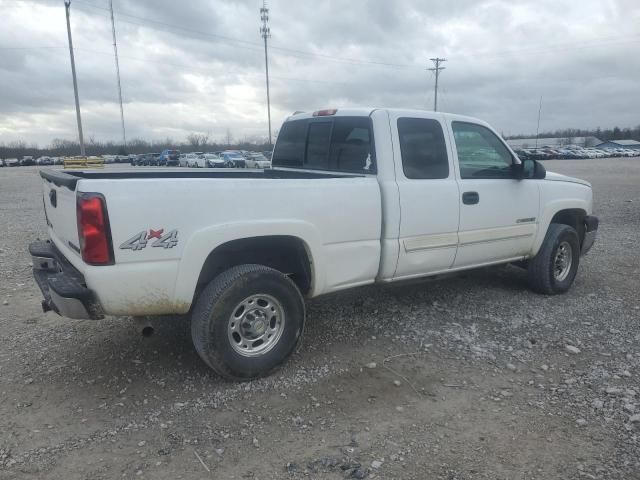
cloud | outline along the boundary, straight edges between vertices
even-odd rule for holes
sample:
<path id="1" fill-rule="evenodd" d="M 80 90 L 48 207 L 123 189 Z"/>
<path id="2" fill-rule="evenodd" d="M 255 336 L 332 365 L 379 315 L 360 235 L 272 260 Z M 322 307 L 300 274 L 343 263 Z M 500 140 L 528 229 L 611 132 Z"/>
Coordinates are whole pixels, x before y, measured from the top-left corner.
<path id="1" fill-rule="evenodd" d="M 448 59 L 441 77 L 440 109 L 484 118 L 505 133 L 534 132 L 539 98 L 543 97 L 542 126 L 545 130 L 568 127 L 627 126 L 638 124 L 640 59 L 636 53 L 640 40 L 640 5 L 634 0 L 585 1 L 465 0 L 459 2 L 407 0 L 328 0 L 320 2 L 271 0 L 270 65 L 273 130 L 292 112 L 330 106 L 386 106 L 430 109 L 433 99 L 433 78 L 428 57 L 443 56 Z M 128 137 L 182 139 L 191 132 L 202 132 L 221 139 L 229 128 L 236 138 L 267 135 L 263 45 L 259 33 L 259 1 L 201 0 L 178 2 L 171 0 L 114 0 L 127 133 Z M 0 141 L 24 140 L 46 144 L 56 137 L 76 138 L 75 119 L 64 10 L 60 2 L 52 0 L 26 0 L 3 4 L 4 25 L 0 33 Z M 121 133 L 109 10 L 107 0 L 73 0 L 71 15 L 84 130 L 98 140 L 119 140 Z"/>

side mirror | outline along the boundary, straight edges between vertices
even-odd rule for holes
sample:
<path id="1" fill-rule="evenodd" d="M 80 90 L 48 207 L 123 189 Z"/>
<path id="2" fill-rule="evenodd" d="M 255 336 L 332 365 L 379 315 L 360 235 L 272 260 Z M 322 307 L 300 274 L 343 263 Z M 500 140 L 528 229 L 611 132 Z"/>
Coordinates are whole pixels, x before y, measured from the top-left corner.
<path id="1" fill-rule="evenodd" d="M 521 180 L 524 179 L 544 179 L 546 176 L 546 170 L 544 166 L 536 160 L 530 159 L 523 159 L 517 169 L 517 178 Z"/>

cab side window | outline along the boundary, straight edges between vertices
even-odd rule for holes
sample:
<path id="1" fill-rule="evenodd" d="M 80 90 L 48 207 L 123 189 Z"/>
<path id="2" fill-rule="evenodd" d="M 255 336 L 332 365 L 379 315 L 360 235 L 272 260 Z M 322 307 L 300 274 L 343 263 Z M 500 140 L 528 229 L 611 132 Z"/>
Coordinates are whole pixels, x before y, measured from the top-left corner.
<path id="1" fill-rule="evenodd" d="M 406 178 L 411 179 L 443 179 L 449 177 L 449 164 L 444 135 L 440 122 L 434 119 L 412 118 L 399 118 L 397 123 L 403 170 Z"/>
<path id="2" fill-rule="evenodd" d="M 463 179 L 474 179 L 483 178 L 488 179 L 503 178 L 507 179 L 514 178 L 514 171 L 512 166 L 514 162 L 512 155 L 502 141 L 489 129 L 481 125 L 464 122 L 452 122 L 452 128 L 457 151 L 461 177 Z"/>

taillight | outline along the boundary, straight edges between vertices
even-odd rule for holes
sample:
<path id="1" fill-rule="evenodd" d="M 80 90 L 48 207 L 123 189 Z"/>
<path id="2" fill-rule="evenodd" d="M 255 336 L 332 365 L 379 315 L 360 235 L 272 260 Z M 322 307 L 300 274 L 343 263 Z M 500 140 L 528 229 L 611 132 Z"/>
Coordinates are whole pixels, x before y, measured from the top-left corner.
<path id="1" fill-rule="evenodd" d="M 77 222 L 81 254 L 84 261 L 89 264 L 94 265 L 109 265 L 114 263 L 114 259 L 109 222 L 105 199 L 101 194 L 95 193 L 82 193 L 77 195 Z"/>
<path id="2" fill-rule="evenodd" d="M 323 116 L 331 116 L 336 114 L 337 113 L 337 109 L 325 109 L 323 110 L 315 111 L 313 114 L 314 117 Z"/>

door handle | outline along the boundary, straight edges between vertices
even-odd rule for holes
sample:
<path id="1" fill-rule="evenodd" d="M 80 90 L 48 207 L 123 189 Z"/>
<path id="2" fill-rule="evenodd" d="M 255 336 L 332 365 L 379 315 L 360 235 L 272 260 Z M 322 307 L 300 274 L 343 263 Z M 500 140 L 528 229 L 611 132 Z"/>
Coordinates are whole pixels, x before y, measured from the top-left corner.
<path id="1" fill-rule="evenodd" d="M 479 202 L 479 196 L 478 192 L 472 191 L 468 191 L 470 192 L 464 192 L 462 196 L 462 198 L 463 204 L 467 205 L 471 205 L 478 204 Z"/>

